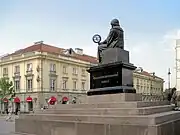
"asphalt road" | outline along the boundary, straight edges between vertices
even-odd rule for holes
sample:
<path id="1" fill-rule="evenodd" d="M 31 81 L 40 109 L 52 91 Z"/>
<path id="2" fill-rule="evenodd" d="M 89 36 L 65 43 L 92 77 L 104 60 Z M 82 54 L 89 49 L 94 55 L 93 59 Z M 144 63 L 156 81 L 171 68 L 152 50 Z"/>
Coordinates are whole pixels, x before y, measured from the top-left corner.
<path id="1" fill-rule="evenodd" d="M 15 131 L 15 124 L 14 120 L 10 122 L 8 122 L 6 121 L 4 116 L 0 116 L 0 135 L 19 135 L 14 133 Z"/>

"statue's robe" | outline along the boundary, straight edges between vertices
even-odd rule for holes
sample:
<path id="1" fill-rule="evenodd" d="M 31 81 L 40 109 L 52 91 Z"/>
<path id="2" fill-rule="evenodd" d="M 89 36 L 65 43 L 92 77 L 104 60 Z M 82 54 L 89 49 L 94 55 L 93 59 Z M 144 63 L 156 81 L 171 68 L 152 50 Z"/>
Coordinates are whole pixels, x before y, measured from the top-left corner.
<path id="1" fill-rule="evenodd" d="M 124 33 L 123 29 L 119 26 L 113 26 L 110 31 L 108 37 L 105 39 L 107 40 L 105 40 L 99 44 L 98 49 L 98 56 L 99 62 L 101 62 L 102 52 L 104 50 L 108 48 L 117 48 L 115 47 L 119 48 L 124 49 Z"/>

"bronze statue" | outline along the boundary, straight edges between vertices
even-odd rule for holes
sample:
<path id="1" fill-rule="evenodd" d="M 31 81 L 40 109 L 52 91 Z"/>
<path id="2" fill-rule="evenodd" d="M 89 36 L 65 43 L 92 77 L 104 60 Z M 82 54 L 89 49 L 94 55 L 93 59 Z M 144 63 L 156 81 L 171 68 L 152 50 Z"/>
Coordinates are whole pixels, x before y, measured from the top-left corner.
<path id="1" fill-rule="evenodd" d="M 97 34 L 93 36 L 93 40 L 96 44 L 97 42 L 99 46 L 98 47 L 98 55 L 99 63 L 101 63 L 103 49 L 104 50 L 108 48 L 117 48 L 115 47 L 119 48 L 124 49 L 124 32 L 122 28 L 120 26 L 118 19 L 113 19 L 111 22 L 112 29 L 111 27 L 108 37 L 102 42 L 100 42 L 101 38 L 99 34 L 98 36 Z"/>

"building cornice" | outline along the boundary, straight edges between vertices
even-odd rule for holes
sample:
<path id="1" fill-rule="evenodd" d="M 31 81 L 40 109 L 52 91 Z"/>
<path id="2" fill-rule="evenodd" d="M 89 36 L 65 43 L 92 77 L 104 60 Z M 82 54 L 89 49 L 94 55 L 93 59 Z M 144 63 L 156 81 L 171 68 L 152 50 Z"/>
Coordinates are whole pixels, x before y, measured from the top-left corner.
<path id="1" fill-rule="evenodd" d="M 33 59 L 42 58 L 55 61 L 61 62 L 69 64 L 72 64 L 80 66 L 88 67 L 92 64 L 90 62 L 86 62 L 81 60 L 74 59 L 70 57 L 66 57 L 59 55 L 55 55 L 51 54 L 44 52 L 46 53 L 36 52 L 33 52 L 24 54 L 20 55 L 17 55 L 11 56 L 4 58 L 2 58 L 0 62 L 0 66 L 5 65 L 16 63 L 24 61 L 32 60 Z"/>

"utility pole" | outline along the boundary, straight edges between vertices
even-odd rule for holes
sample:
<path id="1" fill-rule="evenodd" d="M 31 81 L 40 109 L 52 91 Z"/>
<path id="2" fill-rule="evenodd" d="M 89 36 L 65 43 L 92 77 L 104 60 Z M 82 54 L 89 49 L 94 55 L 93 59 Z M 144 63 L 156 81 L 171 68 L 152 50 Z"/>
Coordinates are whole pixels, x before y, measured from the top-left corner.
<path id="1" fill-rule="evenodd" d="M 170 91 L 170 76 L 171 74 L 170 69 L 169 67 L 168 74 L 168 88 Z"/>

